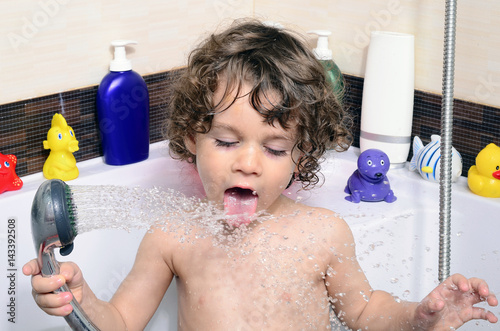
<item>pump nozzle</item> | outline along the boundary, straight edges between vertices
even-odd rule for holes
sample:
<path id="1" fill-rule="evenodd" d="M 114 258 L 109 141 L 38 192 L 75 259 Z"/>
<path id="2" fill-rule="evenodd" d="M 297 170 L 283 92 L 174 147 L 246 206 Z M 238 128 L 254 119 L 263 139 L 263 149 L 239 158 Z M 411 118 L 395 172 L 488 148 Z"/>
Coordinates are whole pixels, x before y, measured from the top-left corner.
<path id="1" fill-rule="evenodd" d="M 137 41 L 129 40 L 116 40 L 111 42 L 111 44 L 114 48 L 114 58 L 110 64 L 110 71 L 115 72 L 128 71 L 132 69 L 131 61 L 126 58 L 126 53 L 125 46 L 132 44 L 137 44 Z"/>
<path id="2" fill-rule="evenodd" d="M 329 46 L 328 41 L 328 37 L 331 35 L 331 31 L 325 30 L 312 30 L 307 32 L 310 34 L 315 34 L 318 36 L 317 47 L 313 49 L 313 51 L 315 55 L 318 60 L 332 60 L 332 51 L 327 47 Z"/>

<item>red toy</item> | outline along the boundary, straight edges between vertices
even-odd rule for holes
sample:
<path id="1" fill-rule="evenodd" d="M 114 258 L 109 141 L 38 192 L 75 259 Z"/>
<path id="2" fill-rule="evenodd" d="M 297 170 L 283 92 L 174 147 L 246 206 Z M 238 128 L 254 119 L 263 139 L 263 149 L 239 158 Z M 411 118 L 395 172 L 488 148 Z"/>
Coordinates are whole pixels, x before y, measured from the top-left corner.
<path id="1" fill-rule="evenodd" d="M 23 185 L 22 181 L 15 172 L 15 168 L 17 163 L 17 159 L 15 155 L 5 155 L 0 153 L 0 193 L 7 191 L 19 190 Z"/>

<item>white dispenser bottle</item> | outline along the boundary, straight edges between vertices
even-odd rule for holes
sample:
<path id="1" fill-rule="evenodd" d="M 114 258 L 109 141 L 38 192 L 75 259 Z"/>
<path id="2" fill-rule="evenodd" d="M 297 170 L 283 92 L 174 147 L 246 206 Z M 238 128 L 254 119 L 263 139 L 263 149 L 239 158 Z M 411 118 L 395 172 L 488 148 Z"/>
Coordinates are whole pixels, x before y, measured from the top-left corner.
<path id="1" fill-rule="evenodd" d="M 372 31 L 367 58 L 362 101 L 360 143 L 361 152 L 371 148 L 381 149 L 389 156 L 392 168 L 404 167 L 410 149 L 413 112 L 414 90 L 414 36 L 409 34 L 379 31 Z"/>

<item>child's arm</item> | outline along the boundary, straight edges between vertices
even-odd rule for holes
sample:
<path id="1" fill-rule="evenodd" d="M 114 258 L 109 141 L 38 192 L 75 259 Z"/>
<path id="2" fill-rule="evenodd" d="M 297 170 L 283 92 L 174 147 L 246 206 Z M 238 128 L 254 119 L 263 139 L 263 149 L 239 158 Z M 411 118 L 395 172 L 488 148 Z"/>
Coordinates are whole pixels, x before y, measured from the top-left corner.
<path id="1" fill-rule="evenodd" d="M 50 315 L 63 316 L 68 315 L 72 308 L 69 303 L 72 299 L 71 293 L 51 293 L 66 283 L 71 290 L 75 298 L 92 321 L 101 330 L 143 330 L 156 310 L 173 277 L 173 273 L 165 262 L 163 248 L 157 245 L 161 244 L 165 247 L 161 234 L 155 233 L 147 233 L 140 245 L 134 265 L 131 271 L 122 283 L 114 296 L 109 303 L 98 299 L 84 280 L 82 273 L 77 265 L 73 263 L 62 263 L 60 267 L 60 274 L 46 278 L 41 276 L 37 260 L 32 260 L 23 267 L 23 274 L 32 276 L 33 297 L 40 308 Z"/>
<path id="2" fill-rule="evenodd" d="M 336 230 L 334 247 L 337 248 L 331 258 L 331 264 L 332 270 L 327 274 L 328 290 L 333 301 L 334 309 L 340 319 L 353 329 L 363 329 L 367 327 L 372 330 L 441 330 L 448 330 L 452 327 L 457 328 L 472 319 L 484 319 L 493 323 L 497 322 L 497 318 L 490 312 L 472 306 L 481 301 L 487 301 L 489 305 L 496 306 L 498 302 L 494 294 L 490 293 L 487 285 L 484 281 L 477 279 L 468 280 L 460 275 L 455 275 L 449 278 L 435 289 L 420 303 L 408 302 L 397 300 L 387 292 L 372 290 L 356 259 L 354 243 L 351 231 L 345 222 L 340 221 Z"/>

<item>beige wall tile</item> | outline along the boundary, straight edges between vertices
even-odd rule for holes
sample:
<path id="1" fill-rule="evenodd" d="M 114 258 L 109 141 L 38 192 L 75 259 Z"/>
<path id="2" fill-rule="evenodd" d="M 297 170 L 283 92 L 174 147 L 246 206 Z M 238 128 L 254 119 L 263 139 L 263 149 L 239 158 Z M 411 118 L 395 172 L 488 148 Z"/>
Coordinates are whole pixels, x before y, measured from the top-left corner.
<path id="1" fill-rule="evenodd" d="M 253 15 L 253 0 L 146 0 L 142 1 L 130 0 L 17 0 L 2 2 L 1 8 L 0 33 L 3 37 L 0 41 L 0 103 L 6 103 L 86 86 L 98 84 L 107 72 L 112 53 L 109 43 L 115 39 L 136 39 L 140 44 L 130 49 L 129 55 L 134 69 L 141 74 L 145 74 L 167 70 L 184 64 L 188 53 L 200 36 L 214 30 L 216 26 L 230 18 L 249 16 Z"/>
<path id="2" fill-rule="evenodd" d="M 135 71 L 145 74 L 166 70 L 183 65 L 189 51 L 197 41 L 220 25 L 238 17 L 254 15 L 258 18 L 277 21 L 302 32 L 319 28 L 332 30 L 333 34 L 329 41 L 336 61 L 343 72 L 363 77 L 370 30 L 387 30 L 414 34 L 416 42 L 416 88 L 441 94 L 442 81 L 444 1 L 424 0 L 289 0 L 146 0 L 139 2 L 132 0 L 15 0 L 2 3 L 0 34 L 5 37 L 0 40 L 0 104 L 68 90 L 98 83 L 107 72 L 112 53 L 108 43 L 114 39 L 135 39 L 140 43 L 129 52 Z M 459 0 L 458 15 L 455 96 L 476 102 L 500 106 L 500 2 L 496 0 Z"/>
<path id="3" fill-rule="evenodd" d="M 385 30 L 415 34 L 416 88 L 441 94 L 442 86 L 443 46 L 444 32 L 445 1 L 421 0 L 337 0 L 312 1 L 292 0 L 287 1 L 265 0 L 255 0 L 255 14 L 281 22 L 288 26 L 299 27 L 305 31 L 318 28 L 331 30 L 333 34 L 330 40 L 335 59 L 341 70 L 353 75 L 364 76 L 364 65 L 371 30 Z M 500 2 L 493 0 L 459 0 L 457 10 L 456 64 L 455 77 L 455 97 L 500 107 Z"/>

